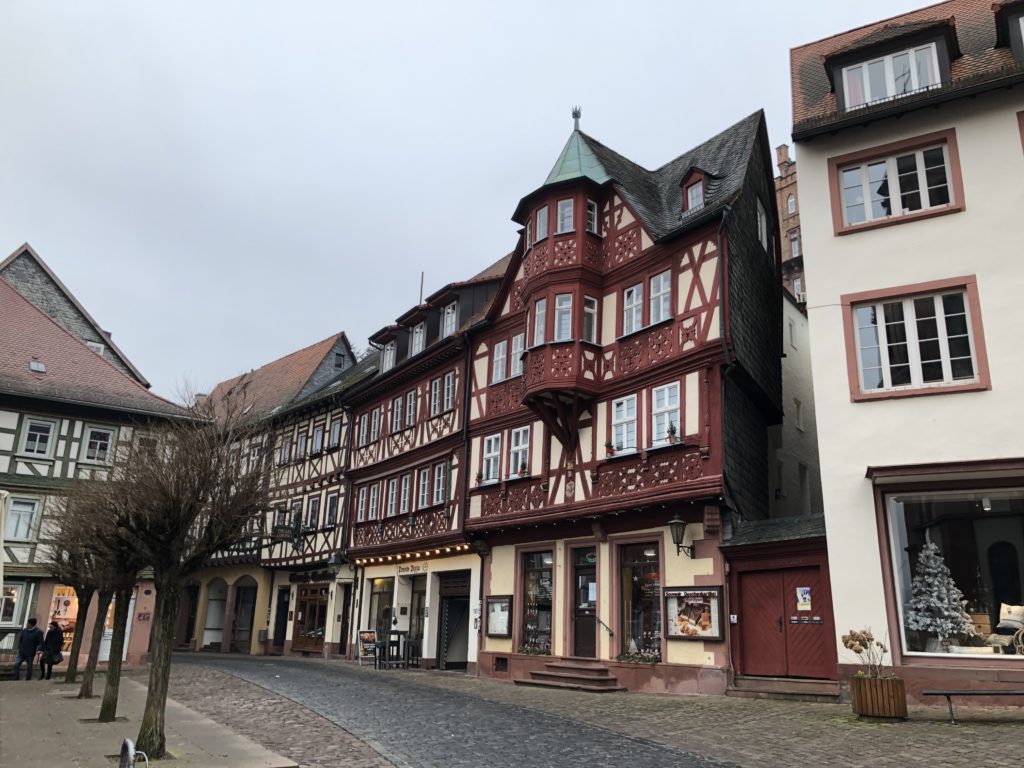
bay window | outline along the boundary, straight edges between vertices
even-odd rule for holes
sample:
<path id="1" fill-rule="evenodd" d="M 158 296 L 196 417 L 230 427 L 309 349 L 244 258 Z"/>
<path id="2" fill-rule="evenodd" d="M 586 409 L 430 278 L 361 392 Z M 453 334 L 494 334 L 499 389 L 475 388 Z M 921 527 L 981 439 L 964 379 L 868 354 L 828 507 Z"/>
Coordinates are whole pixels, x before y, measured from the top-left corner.
<path id="1" fill-rule="evenodd" d="M 570 233 L 574 230 L 573 212 L 574 210 L 573 199 L 558 200 L 557 207 L 557 225 L 556 234 Z"/>
<path id="2" fill-rule="evenodd" d="M 623 296 L 623 336 L 640 330 L 643 326 L 643 283 L 625 289 Z"/>
<path id="3" fill-rule="evenodd" d="M 612 401 L 612 444 L 615 451 L 623 452 L 636 450 L 637 444 L 637 432 L 636 413 L 637 395 L 631 395 Z"/>
<path id="4" fill-rule="evenodd" d="M 482 482 L 486 483 L 495 482 L 500 478 L 501 434 L 495 434 L 484 438 L 483 449 Z"/>
<path id="5" fill-rule="evenodd" d="M 546 299 L 542 298 L 536 301 L 534 307 L 533 347 L 546 343 Z"/>
<path id="6" fill-rule="evenodd" d="M 535 242 L 539 242 L 547 237 L 548 221 L 548 211 L 547 206 L 545 206 L 536 211 L 536 229 Z"/>
<path id="7" fill-rule="evenodd" d="M 598 210 L 597 203 L 592 200 L 588 200 L 586 210 L 586 231 L 591 233 L 598 234 Z"/>
<path id="8" fill-rule="evenodd" d="M 929 43 L 843 68 L 842 74 L 846 109 L 852 109 L 940 85 L 941 81 L 938 64 L 936 44 Z"/>
<path id="9" fill-rule="evenodd" d="M 583 340 L 592 343 L 598 343 L 598 329 L 597 322 L 598 302 L 596 298 L 585 295 L 583 302 Z"/>
<path id="10" fill-rule="evenodd" d="M 555 296 L 554 341 L 566 341 L 571 339 L 572 335 L 572 294 L 558 294 Z"/>

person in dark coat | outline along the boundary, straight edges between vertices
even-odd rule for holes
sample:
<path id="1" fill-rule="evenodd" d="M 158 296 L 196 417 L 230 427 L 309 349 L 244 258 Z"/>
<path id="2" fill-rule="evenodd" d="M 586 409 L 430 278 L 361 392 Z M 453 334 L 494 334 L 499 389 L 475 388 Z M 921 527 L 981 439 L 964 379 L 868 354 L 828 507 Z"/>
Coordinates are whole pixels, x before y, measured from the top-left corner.
<path id="1" fill-rule="evenodd" d="M 27 675 L 26 680 L 31 680 L 36 655 L 42 647 L 44 638 L 41 630 L 36 626 L 37 621 L 34 617 L 28 619 L 26 627 L 21 632 L 18 639 L 17 650 L 13 670 L 15 680 L 20 680 L 20 670 L 22 663 L 27 662 Z"/>
<path id="2" fill-rule="evenodd" d="M 54 664 L 57 663 L 63 648 L 64 636 L 63 632 L 59 625 L 56 621 L 52 621 L 43 641 L 42 653 L 40 657 L 40 670 L 41 676 L 45 679 L 51 679 Z"/>

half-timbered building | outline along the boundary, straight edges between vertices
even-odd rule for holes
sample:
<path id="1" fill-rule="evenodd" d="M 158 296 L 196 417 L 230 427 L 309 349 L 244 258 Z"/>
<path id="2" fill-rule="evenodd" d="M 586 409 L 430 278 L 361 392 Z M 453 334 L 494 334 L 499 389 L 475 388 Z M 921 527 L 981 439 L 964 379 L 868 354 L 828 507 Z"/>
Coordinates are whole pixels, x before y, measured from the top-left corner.
<path id="1" fill-rule="evenodd" d="M 370 338 L 379 353 L 379 369 L 373 377 L 349 390 L 344 399 L 352 418 L 351 441 L 348 556 L 361 566 L 362 582 L 356 630 L 374 630 L 380 642 L 390 642 L 394 633 L 397 652 L 420 658 L 420 664 L 448 669 L 475 669 L 478 644 L 476 626 L 479 617 L 480 557 L 471 551 L 463 533 L 467 479 L 465 465 L 466 415 L 468 388 L 469 334 L 485 320 L 510 260 L 506 257 L 467 281 L 447 285 Z"/>
<path id="2" fill-rule="evenodd" d="M 780 420 L 781 287 L 771 158 L 763 114 L 757 112 L 654 171 L 644 169 L 575 128 L 544 184 L 521 200 L 513 217 L 523 230 L 484 329 L 472 335 L 468 467 L 472 478 L 465 530 L 483 554 L 483 627 L 479 665 L 481 674 L 537 684 L 724 693 L 729 669 L 725 561 L 718 545 L 733 518 L 756 519 L 768 516 L 768 427 Z"/>
<path id="3" fill-rule="evenodd" d="M 15 634 L 31 616 L 43 627 L 56 620 L 63 628 L 69 651 L 78 614 L 78 598 L 71 586 L 59 583 L 52 570 L 52 548 L 58 534 L 55 521 L 73 481 L 105 480 L 116 457 L 128 450 L 136 432 L 154 421 L 183 416 L 183 409 L 149 392 L 140 375 L 35 252 L 26 244 L 0 265 L 0 520 L 0 548 L 2 552 L 2 594 L 0 598 L 0 658 L 13 653 Z M 142 579 L 133 592 L 124 656 L 137 663 L 147 652 L 155 593 L 151 581 Z M 107 630 L 101 638 L 100 659 L 106 660 L 112 635 L 113 605 L 107 614 L 97 619 L 95 610 L 90 612 L 89 623 L 105 621 Z M 88 653 L 88 639 L 81 652 Z"/>

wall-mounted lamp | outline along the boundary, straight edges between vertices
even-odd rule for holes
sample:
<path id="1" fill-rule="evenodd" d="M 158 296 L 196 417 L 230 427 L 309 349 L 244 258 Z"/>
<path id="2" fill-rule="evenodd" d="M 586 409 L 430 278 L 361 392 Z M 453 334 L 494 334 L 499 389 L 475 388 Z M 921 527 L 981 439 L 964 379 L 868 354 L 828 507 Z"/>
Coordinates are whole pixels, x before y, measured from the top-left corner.
<path id="1" fill-rule="evenodd" d="M 983 496 L 981 502 L 983 511 L 988 512 L 992 512 L 992 505 L 991 498 L 987 496 Z"/>
<path id="2" fill-rule="evenodd" d="M 672 540 L 676 547 L 678 555 L 685 552 L 690 559 L 695 559 L 695 547 L 693 544 L 685 545 L 683 543 L 685 539 L 687 523 L 681 519 L 677 513 L 668 523 L 670 530 Z"/>
<path id="3" fill-rule="evenodd" d="M 327 569 L 333 576 L 337 576 L 342 566 L 342 555 L 338 552 L 333 552 L 327 562 Z"/>

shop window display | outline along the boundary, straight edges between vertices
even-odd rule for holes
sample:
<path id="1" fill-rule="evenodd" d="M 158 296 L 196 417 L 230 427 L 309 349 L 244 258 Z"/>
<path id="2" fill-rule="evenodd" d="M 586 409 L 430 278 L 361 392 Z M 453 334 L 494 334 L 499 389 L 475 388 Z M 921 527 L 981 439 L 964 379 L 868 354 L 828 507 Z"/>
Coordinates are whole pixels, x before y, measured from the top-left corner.
<path id="1" fill-rule="evenodd" d="M 621 625 L 621 659 L 628 660 L 660 661 L 662 635 L 660 565 L 657 544 L 651 543 L 622 546 L 620 552 Z"/>
<path id="2" fill-rule="evenodd" d="M 520 652 L 529 653 L 547 654 L 551 653 L 552 629 L 552 577 L 553 555 L 549 550 L 545 552 L 528 553 L 523 555 L 523 622 Z"/>
<path id="3" fill-rule="evenodd" d="M 897 494 L 886 497 L 892 545 L 891 557 L 898 598 L 903 648 L 906 653 L 997 655 L 1018 661 L 1023 659 L 1024 644 L 1013 641 L 1024 628 L 1024 489 L 987 490 Z"/>

